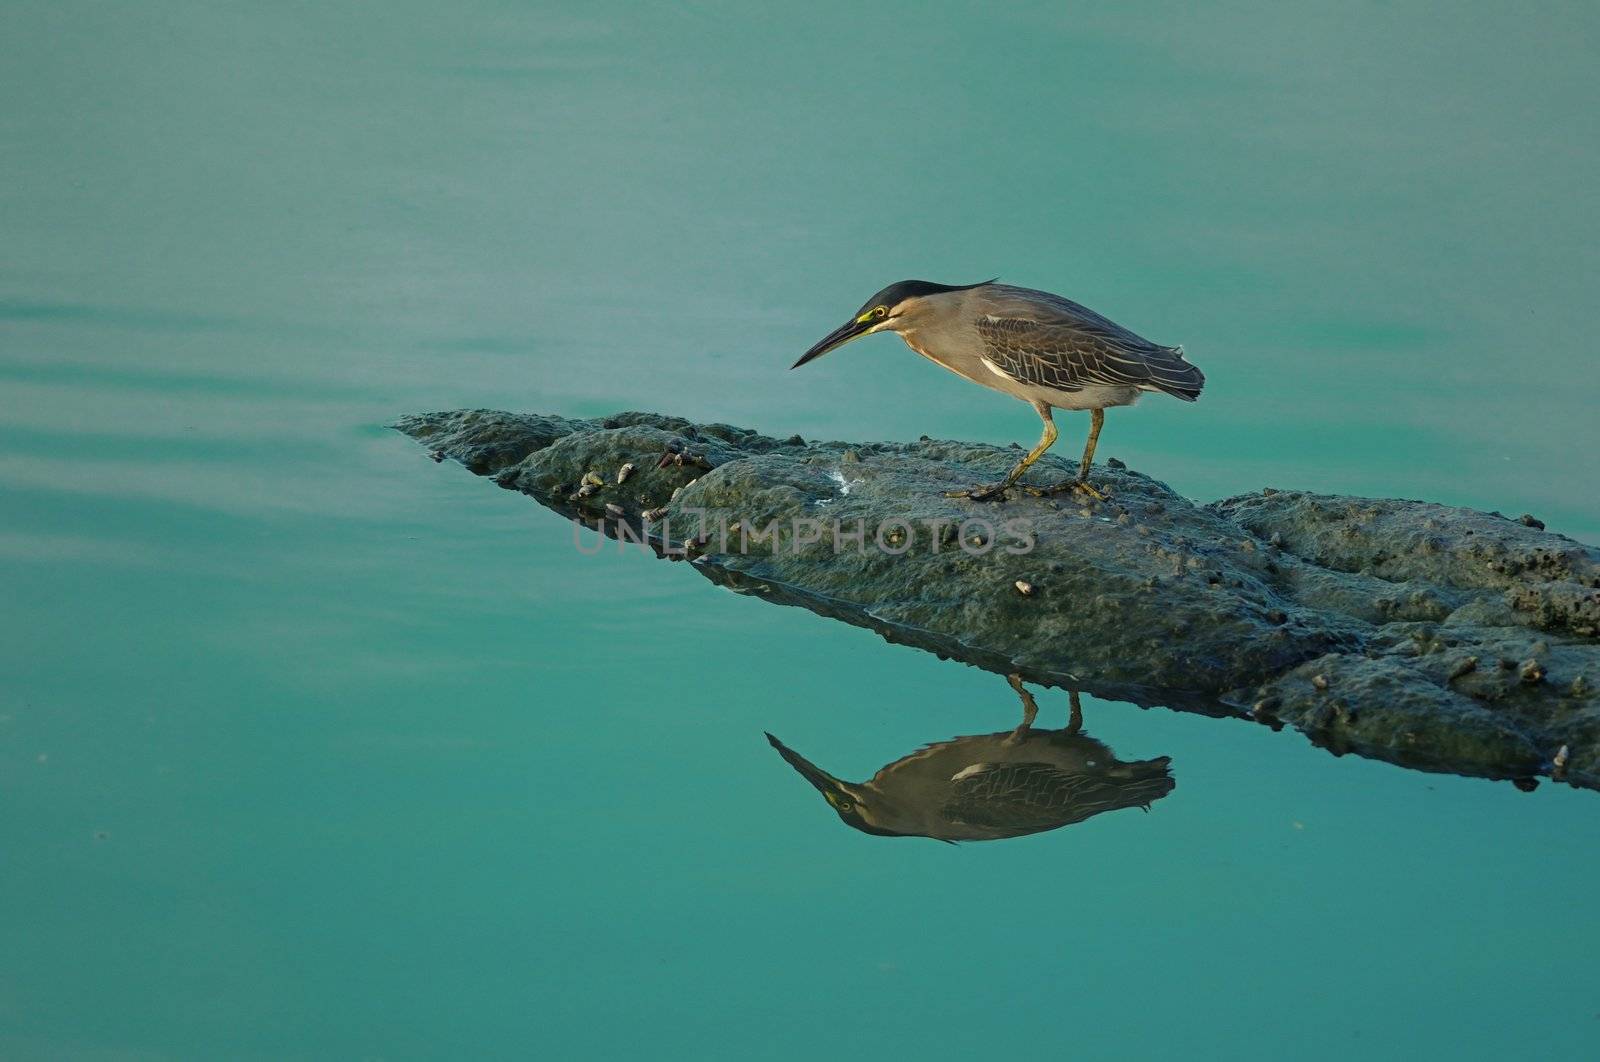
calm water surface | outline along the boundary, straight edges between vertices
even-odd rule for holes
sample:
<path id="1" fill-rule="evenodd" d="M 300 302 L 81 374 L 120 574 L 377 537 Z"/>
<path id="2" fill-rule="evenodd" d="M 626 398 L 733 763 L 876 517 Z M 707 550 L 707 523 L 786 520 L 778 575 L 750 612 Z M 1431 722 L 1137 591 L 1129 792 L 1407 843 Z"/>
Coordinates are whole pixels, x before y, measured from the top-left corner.
<path id="1" fill-rule="evenodd" d="M 1190 355 L 1210 377 L 1198 406 L 1155 400 L 1110 417 L 1101 448 L 1203 500 L 1268 485 L 1440 500 L 1543 517 L 1555 531 L 1600 540 L 1593 291 L 1600 250 L 1593 7 L 1343 5 L 1318 13 L 1281 6 L 858 5 L 99 4 L 14 0 L 0 9 L 0 1050 L 5 1059 L 559 1057 L 951 1058 L 1026 1052 L 1090 1057 L 1489 1057 L 1589 1043 L 1599 1031 L 1596 794 L 1429 775 L 1329 754 L 1261 727 L 1087 699 L 1086 730 L 1128 762 L 1170 756 L 1177 788 L 1149 811 L 1115 810 L 1055 832 L 962 847 L 851 832 L 767 744 L 766 730 L 841 777 L 859 779 L 924 743 L 1014 726 L 1017 700 L 999 679 L 794 610 L 773 608 L 636 554 L 578 557 L 567 524 L 383 429 L 399 412 L 473 405 L 591 415 L 639 407 L 820 438 L 1032 440 L 1031 412 L 932 369 L 884 337 L 790 376 L 797 354 L 890 279 L 1005 280 L 1063 291 Z M 1040 725 L 1065 723 L 1064 693 L 1043 692 Z M 1082 418 L 1064 417 L 1064 453 L 1077 447 Z"/>

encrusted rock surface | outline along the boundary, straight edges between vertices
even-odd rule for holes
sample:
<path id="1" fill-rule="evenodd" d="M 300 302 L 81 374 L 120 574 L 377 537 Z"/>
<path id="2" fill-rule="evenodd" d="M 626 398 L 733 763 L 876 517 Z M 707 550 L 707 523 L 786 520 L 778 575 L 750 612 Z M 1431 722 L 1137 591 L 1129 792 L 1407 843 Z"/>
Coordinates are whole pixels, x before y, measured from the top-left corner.
<path id="1" fill-rule="evenodd" d="M 638 412 L 583 420 L 479 410 L 406 416 L 395 426 L 435 452 L 613 535 L 643 537 L 664 555 L 687 555 L 702 574 L 737 588 L 878 630 L 887 637 L 994 670 L 1116 699 L 1292 724 L 1328 747 L 1430 769 L 1513 779 L 1551 772 L 1578 785 L 1600 787 L 1600 552 L 1521 519 L 1419 502 L 1352 498 L 1269 490 L 1199 506 L 1145 475 L 1116 466 L 1096 467 L 1094 481 L 1109 499 L 1014 494 L 1001 504 L 944 498 L 941 491 L 998 479 L 1019 457 L 1015 449 L 948 441 L 864 444 L 773 439 L 745 429 Z M 1072 476 L 1075 463 L 1050 455 L 1031 470 L 1026 482 L 1045 484 Z M 637 469 L 618 485 L 616 473 L 627 462 Z M 1570 750 L 1562 768 L 1551 764 L 1563 744 Z"/>

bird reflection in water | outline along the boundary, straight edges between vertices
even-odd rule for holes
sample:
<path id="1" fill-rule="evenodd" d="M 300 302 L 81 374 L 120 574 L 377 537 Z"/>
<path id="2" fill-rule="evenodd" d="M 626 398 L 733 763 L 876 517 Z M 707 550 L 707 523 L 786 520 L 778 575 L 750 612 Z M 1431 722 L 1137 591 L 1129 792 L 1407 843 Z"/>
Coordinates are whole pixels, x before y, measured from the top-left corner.
<path id="1" fill-rule="evenodd" d="M 950 842 L 1009 838 L 1056 829 L 1117 808 L 1148 807 L 1176 786 L 1168 769 L 1169 757 L 1127 762 L 1117 760 L 1109 747 L 1081 732 L 1082 716 L 1078 692 L 1070 693 L 1071 715 L 1066 729 L 1033 729 L 1038 704 L 1014 674 L 1007 679 L 1022 700 L 1023 720 L 1013 731 L 961 737 L 933 744 L 883 767 L 868 781 L 850 784 L 832 776 L 767 734 L 768 740 L 781 756 L 821 793 L 845 823 L 864 832 L 884 836 L 922 836 Z"/>

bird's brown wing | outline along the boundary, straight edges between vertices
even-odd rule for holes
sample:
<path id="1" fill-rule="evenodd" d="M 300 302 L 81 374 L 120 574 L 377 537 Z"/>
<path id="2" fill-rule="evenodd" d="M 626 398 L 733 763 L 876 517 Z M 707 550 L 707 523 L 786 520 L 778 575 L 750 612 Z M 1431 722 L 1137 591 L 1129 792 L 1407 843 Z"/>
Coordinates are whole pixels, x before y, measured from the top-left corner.
<path id="1" fill-rule="evenodd" d="M 1016 762 L 973 765 L 954 780 L 940 813 L 950 820 L 994 831 L 996 836 L 1014 836 L 1072 824 L 1106 811 L 1135 806 L 1145 807 L 1169 793 L 1174 786 L 1164 760 L 1129 765 L 1122 773 L 1069 771 L 1051 763 Z"/>
<path id="2" fill-rule="evenodd" d="M 1065 392 L 1076 392 L 1088 386 L 1132 387 L 1159 390 L 1190 401 L 1198 397 L 1205 378 L 1198 368 L 1184 360 L 1181 349 L 1158 346 L 1114 325 L 1090 319 L 1068 322 L 1035 320 L 1023 317 L 984 315 L 977 320 L 977 330 L 983 344 L 983 356 L 1003 372 L 1023 383 Z"/>

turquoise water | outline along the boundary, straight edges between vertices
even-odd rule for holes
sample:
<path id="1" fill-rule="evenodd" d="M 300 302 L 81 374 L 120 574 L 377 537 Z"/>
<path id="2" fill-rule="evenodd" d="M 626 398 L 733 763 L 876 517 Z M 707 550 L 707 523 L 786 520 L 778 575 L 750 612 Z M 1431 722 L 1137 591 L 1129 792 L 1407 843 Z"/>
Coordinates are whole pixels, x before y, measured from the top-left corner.
<path id="1" fill-rule="evenodd" d="M 30 1058 L 953 1057 L 1028 1051 L 1088 1057 L 1485 1057 L 1585 1043 L 1596 1034 L 1595 794 L 1423 774 L 1319 751 L 1291 732 L 1088 699 L 1085 728 L 1127 760 L 1170 756 L 1178 788 L 1149 812 L 1115 811 L 1053 833 L 961 847 L 850 832 L 766 744 L 766 730 L 842 777 L 859 779 L 923 743 L 1013 726 L 1016 699 L 1000 680 L 793 609 L 775 609 L 638 554 L 578 556 L 569 525 L 383 429 L 400 412 L 472 405 L 589 415 L 640 407 L 812 437 L 1033 439 L 1029 410 L 937 372 L 883 336 L 790 375 L 786 366 L 872 291 L 899 277 L 1005 280 L 1064 292 L 1191 356 L 1209 375 L 1198 406 L 1152 400 L 1109 416 L 1100 449 L 1203 499 L 1270 485 L 1433 499 L 1543 517 L 1553 530 L 1600 540 L 1592 292 L 1600 251 L 1592 7 L 1395 7 L 950 5 L 273 5 L 10 3 L 0 9 L 0 869 L 0 1057 Z M 1043 692 L 1041 723 L 1064 721 L 1064 694 Z M 1061 417 L 1069 454 L 1083 418 Z"/>

